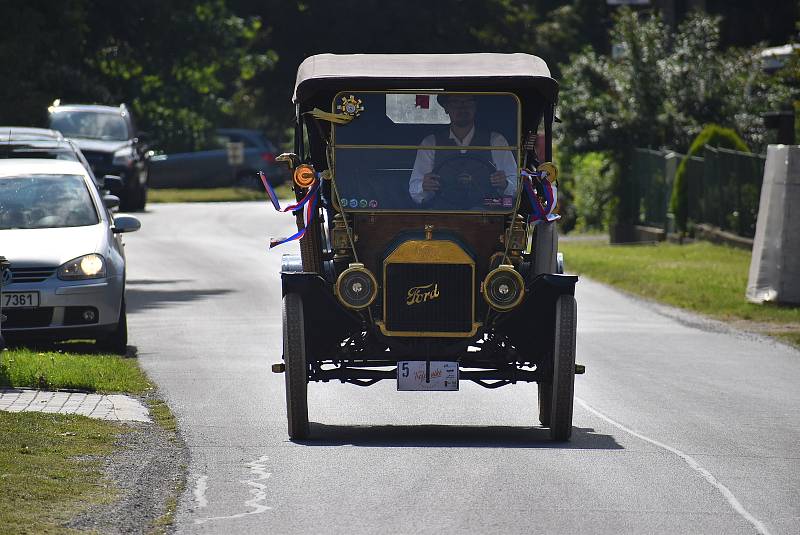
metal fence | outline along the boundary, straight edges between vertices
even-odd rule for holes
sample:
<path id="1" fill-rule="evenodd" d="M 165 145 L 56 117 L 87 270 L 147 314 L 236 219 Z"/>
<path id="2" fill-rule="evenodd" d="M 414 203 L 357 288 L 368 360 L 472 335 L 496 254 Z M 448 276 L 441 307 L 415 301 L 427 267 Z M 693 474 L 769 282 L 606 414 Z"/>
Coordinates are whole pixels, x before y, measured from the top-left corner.
<path id="1" fill-rule="evenodd" d="M 688 189 L 688 217 L 693 222 L 710 224 L 741 236 L 754 237 L 765 160 L 764 156 L 721 148 L 705 147 L 703 157 L 690 157 L 686 163 L 686 178 Z M 657 227 L 670 231 L 668 211 L 675 175 L 680 164 L 687 156 L 672 152 L 644 149 L 635 149 L 632 164 L 634 195 L 639 208 L 639 222 L 645 225 Z"/>

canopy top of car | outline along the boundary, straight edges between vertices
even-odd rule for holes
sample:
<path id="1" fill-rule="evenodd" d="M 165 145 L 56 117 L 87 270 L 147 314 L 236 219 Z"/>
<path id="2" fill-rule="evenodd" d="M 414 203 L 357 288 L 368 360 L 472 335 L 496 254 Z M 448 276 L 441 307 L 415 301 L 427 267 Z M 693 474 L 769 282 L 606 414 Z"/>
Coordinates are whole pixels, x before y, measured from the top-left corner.
<path id="1" fill-rule="evenodd" d="M 447 90 L 456 87 L 500 91 L 512 91 L 533 88 L 550 101 L 554 101 L 558 91 L 558 83 L 551 78 L 549 69 L 543 59 L 529 54 L 472 53 L 468 54 L 358 54 L 346 55 L 322 54 L 309 57 L 302 62 L 298 69 L 293 98 L 294 102 L 304 102 L 320 91 L 352 89 L 440 89 Z"/>

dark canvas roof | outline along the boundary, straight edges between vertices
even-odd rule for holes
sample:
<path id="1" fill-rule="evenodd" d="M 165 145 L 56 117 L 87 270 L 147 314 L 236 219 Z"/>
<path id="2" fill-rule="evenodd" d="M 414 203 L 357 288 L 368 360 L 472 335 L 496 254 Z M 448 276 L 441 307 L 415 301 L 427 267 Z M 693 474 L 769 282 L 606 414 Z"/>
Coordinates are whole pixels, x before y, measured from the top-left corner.
<path id="1" fill-rule="evenodd" d="M 493 87 L 499 90 L 534 87 L 549 99 L 554 100 L 558 90 L 558 83 L 550 77 L 550 72 L 545 62 L 536 56 L 525 54 L 472 53 L 468 54 L 360 54 L 346 55 L 324 54 L 312 56 L 303 61 L 298 69 L 293 101 L 304 101 L 319 89 L 344 89 L 358 84 L 376 86 L 378 82 L 383 88 L 429 88 L 440 87 L 448 81 L 467 85 Z"/>

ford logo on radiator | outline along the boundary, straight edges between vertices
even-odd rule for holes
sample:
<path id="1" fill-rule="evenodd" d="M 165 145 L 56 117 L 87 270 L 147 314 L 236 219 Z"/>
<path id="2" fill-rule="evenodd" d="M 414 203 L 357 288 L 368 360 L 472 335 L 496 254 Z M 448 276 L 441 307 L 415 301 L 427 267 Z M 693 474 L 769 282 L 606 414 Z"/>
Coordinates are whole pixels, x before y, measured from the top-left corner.
<path id="1" fill-rule="evenodd" d="M 438 283 L 432 283 L 427 285 L 412 287 L 408 290 L 406 304 L 409 306 L 422 303 L 436 299 L 440 296 L 438 288 Z"/>

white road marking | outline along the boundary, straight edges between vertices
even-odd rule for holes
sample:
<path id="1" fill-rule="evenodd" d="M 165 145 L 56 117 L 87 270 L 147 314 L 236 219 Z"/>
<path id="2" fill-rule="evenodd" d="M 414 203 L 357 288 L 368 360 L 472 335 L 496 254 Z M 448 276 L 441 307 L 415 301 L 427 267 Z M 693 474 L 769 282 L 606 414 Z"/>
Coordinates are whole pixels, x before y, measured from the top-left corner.
<path id="1" fill-rule="evenodd" d="M 201 524 L 212 521 L 234 519 L 250 515 L 262 513 L 272 509 L 264 503 L 267 500 L 266 485 L 260 482 L 267 479 L 272 475 L 266 471 L 266 464 L 269 458 L 267 456 L 263 456 L 258 459 L 247 464 L 252 474 L 256 475 L 255 479 L 244 480 L 240 482 L 253 487 L 250 492 L 253 496 L 253 498 L 245 502 L 245 505 L 253 508 L 253 510 L 228 516 L 211 517 L 202 519 L 196 519 L 194 524 Z"/>
<path id="2" fill-rule="evenodd" d="M 575 396 L 575 401 L 592 414 L 625 432 L 633 436 L 670 452 L 682 459 L 691 468 L 701 474 L 706 481 L 717 489 L 736 512 L 756 529 L 757 533 L 764 535 L 771 535 L 764 524 L 747 511 L 731 491 L 717 479 L 693 457 L 675 448 L 645 436 L 623 425 L 590 406 L 587 402 Z"/>
<path id="3" fill-rule="evenodd" d="M 207 484 L 208 476 L 204 475 L 197 480 L 193 494 L 198 508 L 203 508 L 207 506 L 208 502 L 205 496 L 208 487 Z"/>

